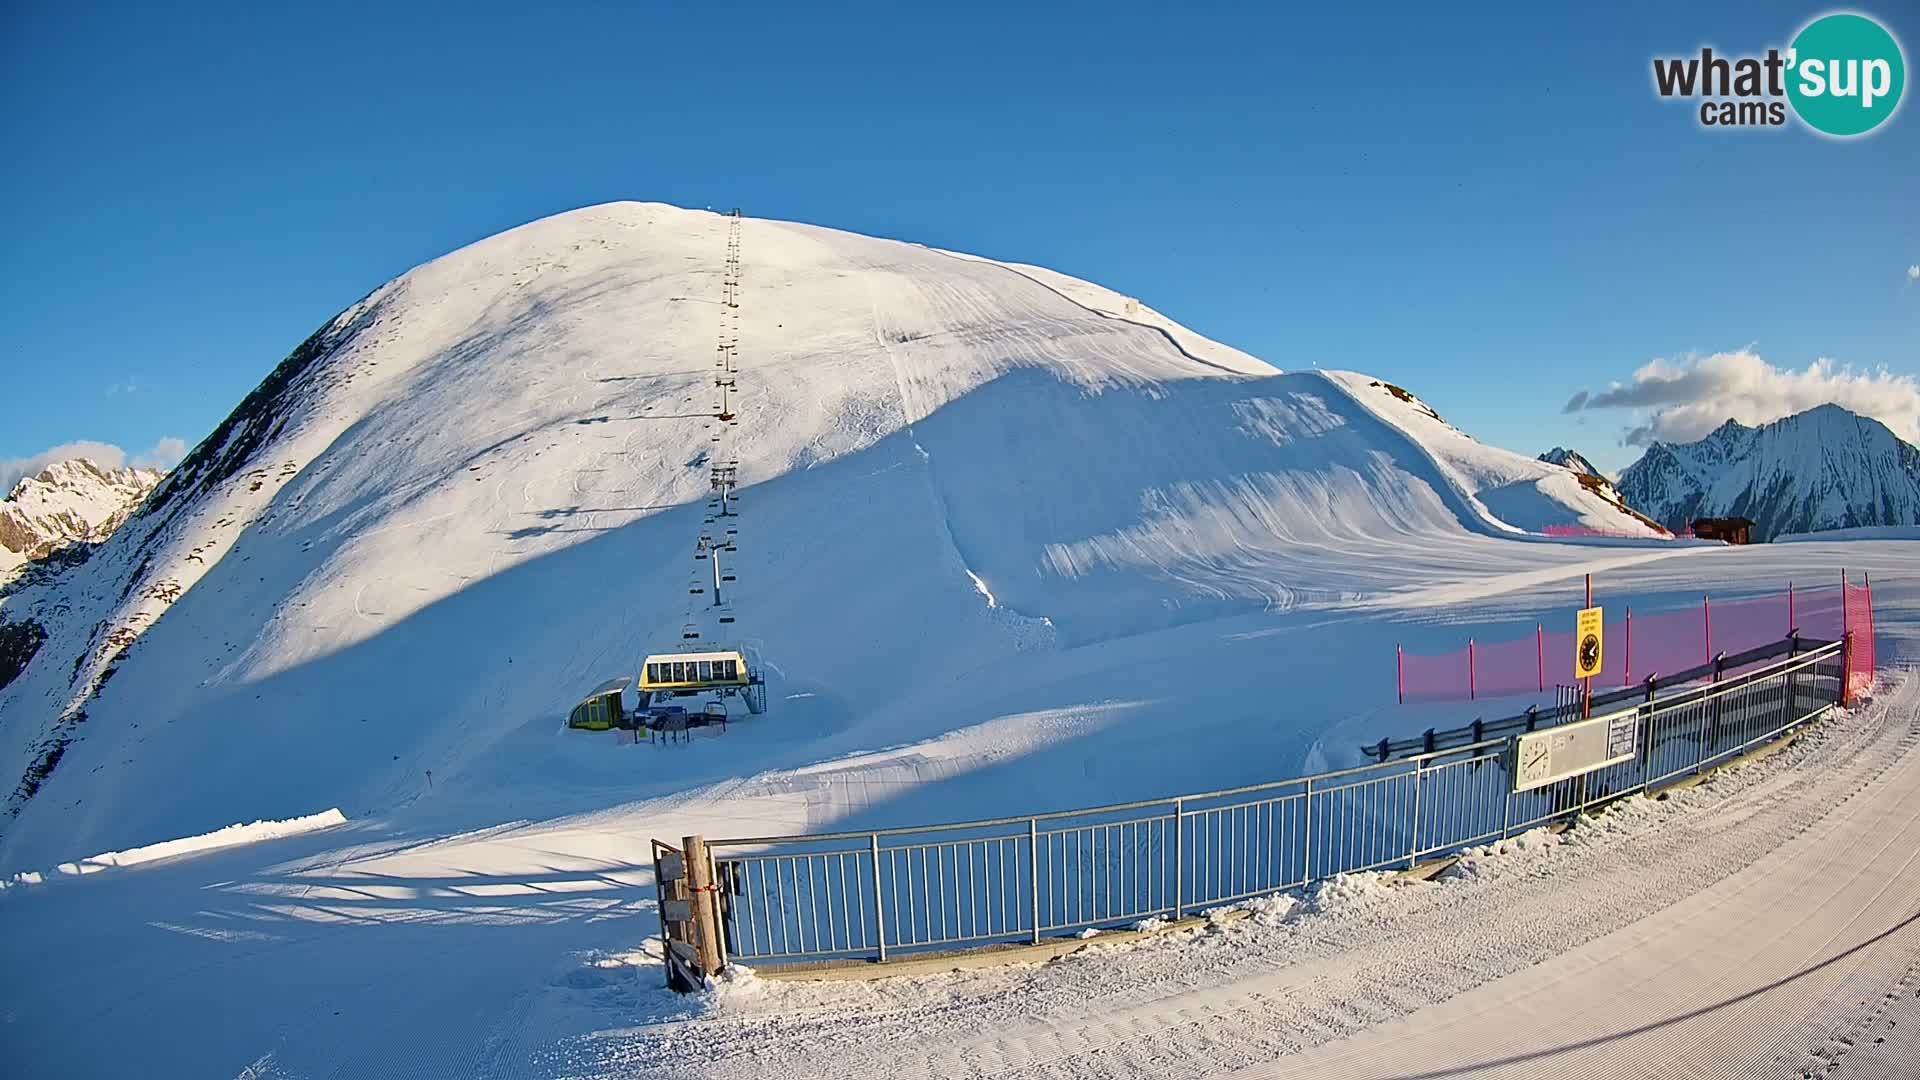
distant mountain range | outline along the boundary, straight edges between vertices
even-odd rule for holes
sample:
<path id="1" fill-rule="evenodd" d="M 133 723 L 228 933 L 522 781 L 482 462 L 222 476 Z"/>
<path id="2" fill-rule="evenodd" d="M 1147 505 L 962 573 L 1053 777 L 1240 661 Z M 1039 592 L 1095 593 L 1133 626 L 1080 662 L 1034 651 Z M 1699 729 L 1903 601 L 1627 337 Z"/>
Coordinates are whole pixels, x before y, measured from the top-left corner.
<path id="1" fill-rule="evenodd" d="M 96 543 L 109 537 L 165 475 L 161 470 L 140 468 L 104 468 L 89 460 L 77 458 L 50 464 L 37 475 L 21 479 L 0 503 L 0 576 L 6 576 L 26 563 L 42 559 L 70 545 L 83 542 Z"/>
<path id="2" fill-rule="evenodd" d="M 1920 525 L 1920 449 L 1898 438 L 1884 424 L 1834 405 L 1824 405 L 1755 428 L 1731 420 L 1697 442 L 1681 444 L 1654 443 L 1640 460 L 1621 473 L 1617 487 L 1629 505 L 1676 531 L 1697 517 L 1741 516 L 1754 521 L 1754 540 L 1768 540 L 1782 534 L 1864 526 Z"/>
<path id="3" fill-rule="evenodd" d="M 1538 460 L 1572 469 L 1576 472 L 1591 476 L 1604 477 L 1603 473 L 1576 451 L 1556 446 L 1551 450 L 1538 456 Z"/>

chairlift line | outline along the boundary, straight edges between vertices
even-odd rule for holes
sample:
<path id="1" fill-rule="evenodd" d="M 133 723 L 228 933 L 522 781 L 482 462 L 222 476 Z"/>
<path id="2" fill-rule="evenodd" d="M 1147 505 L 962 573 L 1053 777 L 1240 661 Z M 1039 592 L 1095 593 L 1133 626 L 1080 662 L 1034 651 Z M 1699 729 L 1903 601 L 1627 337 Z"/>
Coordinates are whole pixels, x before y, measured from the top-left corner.
<path id="1" fill-rule="evenodd" d="M 725 556 L 737 551 L 739 462 L 737 454 L 727 452 L 725 434 L 738 420 L 729 395 L 738 392 L 742 213 L 736 208 L 730 213 L 723 278 L 723 302 L 731 317 L 721 319 L 714 379 L 717 397 L 710 440 L 715 445 L 709 457 L 709 491 L 691 562 L 687 613 L 675 648 L 646 656 L 637 683 L 642 711 L 640 723 L 657 720 L 662 727 L 677 730 L 675 724 L 696 726 L 715 716 L 725 719 L 724 697 L 743 696 L 749 712 L 759 714 L 766 710 L 765 680 L 742 649 L 713 641 L 702 622 L 727 628 L 738 624 L 734 595 L 738 574 Z M 719 698 L 699 715 L 668 703 L 677 697 L 706 694 Z M 729 521 L 722 534 L 714 528 L 723 517 Z"/>

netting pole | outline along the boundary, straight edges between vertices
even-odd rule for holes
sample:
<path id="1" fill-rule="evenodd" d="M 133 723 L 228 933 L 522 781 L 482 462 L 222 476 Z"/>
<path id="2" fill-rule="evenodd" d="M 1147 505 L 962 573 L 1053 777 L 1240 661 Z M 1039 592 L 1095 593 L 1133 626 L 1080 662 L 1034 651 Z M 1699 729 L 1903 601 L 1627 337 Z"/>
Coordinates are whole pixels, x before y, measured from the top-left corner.
<path id="1" fill-rule="evenodd" d="M 1874 676 L 1877 663 L 1877 652 L 1875 640 L 1875 632 L 1870 573 L 1863 571 L 1865 607 L 1865 644 L 1866 648 L 1864 669 L 1870 686 Z"/>
<path id="2" fill-rule="evenodd" d="M 1703 594 L 1703 615 L 1705 642 L 1705 662 L 1709 664 L 1714 662 L 1715 654 L 1713 645 L 1711 615 L 1710 594 Z"/>
<path id="3" fill-rule="evenodd" d="M 1797 624 L 1795 618 L 1795 591 L 1793 582 L 1790 580 L 1788 589 L 1789 607 L 1788 631 L 1790 635 L 1794 630 Z"/>
<path id="4" fill-rule="evenodd" d="M 1470 700 L 1477 698 L 1477 676 L 1475 660 L 1475 646 L 1474 639 L 1470 638 L 1468 650 Z"/>
<path id="5" fill-rule="evenodd" d="M 1404 664 L 1402 647 L 1396 643 L 1396 677 L 1398 702 L 1404 705 Z"/>
<path id="6" fill-rule="evenodd" d="M 1852 679 L 1854 641 L 1851 631 L 1843 629 L 1842 644 L 1842 671 L 1839 690 L 1840 706 L 1845 707 L 1850 704 Z M 1845 599 L 1843 586 L 1843 625 L 1845 620 L 1844 611 Z"/>
<path id="7" fill-rule="evenodd" d="M 1841 570 L 1841 594 L 1843 631 L 1842 670 L 1840 694 L 1840 704 L 1844 707 L 1850 703 L 1855 646 L 1852 631 L 1851 605 L 1848 598 L 1848 583 L 1844 566 Z"/>
<path id="8" fill-rule="evenodd" d="M 1537 661 L 1538 673 L 1538 690 L 1544 693 L 1544 647 L 1543 624 L 1537 622 L 1536 627 Z"/>
<path id="9" fill-rule="evenodd" d="M 1625 609 L 1625 655 L 1623 667 L 1623 687 L 1631 685 L 1631 610 L 1630 606 Z"/>
<path id="10" fill-rule="evenodd" d="M 1581 715 L 1583 719 L 1590 717 L 1592 676 L 1590 675 L 1581 679 Z M 1585 606 L 1590 609 L 1593 605 L 1591 578 L 1591 572 L 1585 575 Z M 1583 778 L 1583 798 L 1584 802 L 1584 776 Z"/>

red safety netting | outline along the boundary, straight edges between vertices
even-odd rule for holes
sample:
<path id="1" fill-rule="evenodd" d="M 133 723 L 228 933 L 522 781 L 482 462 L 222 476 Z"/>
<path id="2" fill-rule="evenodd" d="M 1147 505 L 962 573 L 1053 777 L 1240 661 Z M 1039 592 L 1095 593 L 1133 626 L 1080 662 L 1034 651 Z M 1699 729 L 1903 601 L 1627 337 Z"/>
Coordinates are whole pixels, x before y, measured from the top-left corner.
<path id="1" fill-rule="evenodd" d="M 1874 679 L 1876 656 L 1870 584 L 1861 586 L 1842 585 L 1844 620 L 1849 636 L 1843 703 L 1850 702 L 1855 696 L 1868 692 Z"/>
<path id="2" fill-rule="evenodd" d="M 1631 685 L 1653 675 L 1681 671 L 1779 641 L 1797 629 L 1802 638 L 1835 641 L 1865 616 L 1854 615 L 1852 596 L 1866 590 L 1848 586 L 1844 598 L 1841 588 L 1789 589 L 1781 593 L 1729 601 L 1703 597 L 1697 606 L 1638 615 L 1629 607 L 1608 611 L 1604 632 L 1604 668 L 1595 685 Z M 1546 691 L 1552 687 L 1574 683 L 1572 630 L 1549 631 L 1538 625 L 1533 635 L 1497 641 L 1472 640 L 1468 646 L 1439 655 L 1421 655 L 1397 650 L 1396 661 L 1400 701 L 1448 701 Z"/>
<path id="3" fill-rule="evenodd" d="M 1575 524 L 1545 525 L 1541 533 L 1546 536 L 1560 538 L 1581 538 L 1590 537 L 1644 539 L 1649 535 L 1645 532 L 1635 532 L 1624 530 L 1613 530 Z"/>

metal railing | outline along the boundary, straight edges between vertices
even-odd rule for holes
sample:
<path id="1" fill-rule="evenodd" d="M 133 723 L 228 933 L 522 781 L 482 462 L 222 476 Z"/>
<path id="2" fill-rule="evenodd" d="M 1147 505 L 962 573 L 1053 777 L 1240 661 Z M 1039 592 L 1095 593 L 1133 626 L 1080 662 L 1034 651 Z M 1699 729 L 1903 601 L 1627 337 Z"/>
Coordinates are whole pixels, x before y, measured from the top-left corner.
<path id="1" fill-rule="evenodd" d="M 1515 834 L 1634 791 L 1650 790 L 1784 735 L 1842 700 L 1845 645 L 1833 642 L 1773 665 L 1639 704 L 1640 750 L 1633 759 L 1531 790 L 1514 792 L 1509 763 L 1514 735 L 1297 779 L 1098 808 L 911 828 L 711 841 L 725 952 L 733 960 L 755 963 L 865 959 L 883 962 L 904 954 L 1017 942 L 1195 912 L 1306 886 L 1339 874 L 1401 867 Z"/>
<path id="2" fill-rule="evenodd" d="M 1728 672 L 1737 672 L 1768 660 L 1797 656 L 1835 643 L 1801 636 L 1795 631 L 1775 642 L 1769 642 L 1733 655 L 1721 652 L 1706 663 L 1670 673 L 1651 673 L 1633 686 L 1593 694 L 1589 708 L 1599 711 L 1624 702 L 1653 699 L 1661 688 L 1678 687 L 1701 680 L 1722 681 Z M 1580 705 L 1563 694 L 1559 702 L 1546 708 L 1530 707 L 1523 712 L 1492 720 L 1479 719 L 1469 724 L 1445 730 L 1429 729 L 1421 735 L 1397 741 L 1389 738 L 1359 747 L 1363 753 L 1381 760 L 1410 753 L 1430 753 L 1438 749 L 1484 741 L 1490 738 L 1534 730 L 1578 718 Z M 1556 686 L 1556 690 L 1578 692 L 1578 687 Z"/>

